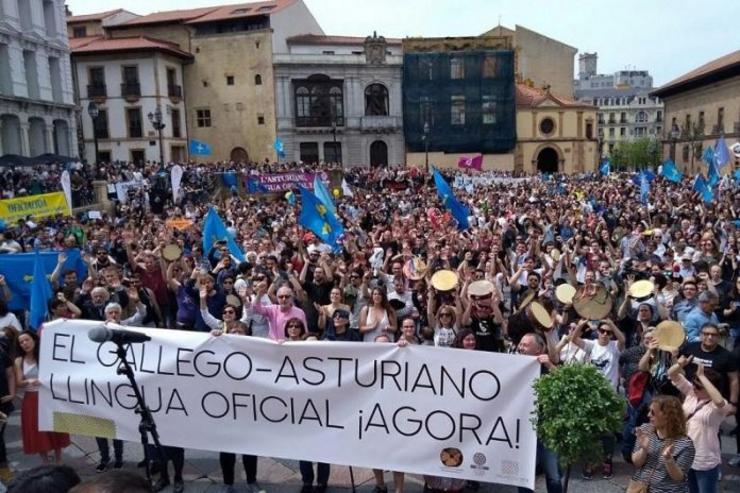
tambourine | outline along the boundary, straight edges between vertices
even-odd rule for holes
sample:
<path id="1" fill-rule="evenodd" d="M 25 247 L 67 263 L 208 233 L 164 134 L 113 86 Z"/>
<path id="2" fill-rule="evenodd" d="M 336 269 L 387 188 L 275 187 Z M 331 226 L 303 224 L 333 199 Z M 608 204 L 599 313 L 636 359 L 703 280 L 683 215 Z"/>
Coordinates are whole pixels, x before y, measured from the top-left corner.
<path id="1" fill-rule="evenodd" d="M 162 251 L 162 255 L 164 259 L 170 262 L 177 260 L 182 256 L 182 249 L 176 244 L 170 244 L 166 245 Z"/>
<path id="2" fill-rule="evenodd" d="M 242 305 L 240 298 L 232 294 L 230 294 L 226 296 L 226 303 L 233 306 L 238 307 Z"/>
<path id="3" fill-rule="evenodd" d="M 457 285 L 458 281 L 458 277 L 456 273 L 450 270 L 439 270 L 432 276 L 431 281 L 432 286 L 438 291 L 444 292 L 453 290 Z"/>
<path id="4" fill-rule="evenodd" d="M 408 279 L 413 281 L 417 281 L 421 279 L 425 276 L 427 269 L 427 265 L 420 257 L 414 257 L 410 259 L 404 264 L 403 269 L 404 276 Z"/>
<path id="5" fill-rule="evenodd" d="M 686 338 L 686 333 L 681 323 L 676 321 L 667 320 L 658 324 L 652 334 L 657 341 L 660 348 L 669 351 L 676 349 L 682 346 Z"/>
<path id="6" fill-rule="evenodd" d="M 574 297 L 572 303 L 575 310 L 581 317 L 587 320 L 600 320 L 608 317 L 613 307 L 613 301 L 607 289 L 603 285 L 590 286 L 595 291 L 592 293 L 586 293 L 584 288 L 581 288 Z"/>
<path id="7" fill-rule="evenodd" d="M 572 303 L 574 298 L 576 294 L 576 288 L 569 284 L 560 284 L 555 290 L 555 295 L 556 299 L 562 303 L 567 305 Z"/>
<path id="8" fill-rule="evenodd" d="M 653 294 L 655 286 L 654 283 L 648 280 L 640 280 L 633 283 L 630 287 L 628 292 L 631 297 L 639 301 L 649 298 Z"/>
<path id="9" fill-rule="evenodd" d="M 479 280 L 471 283 L 468 287 L 468 293 L 470 296 L 481 297 L 485 297 L 489 296 L 493 293 L 494 289 L 494 285 L 490 281 L 484 280 Z"/>

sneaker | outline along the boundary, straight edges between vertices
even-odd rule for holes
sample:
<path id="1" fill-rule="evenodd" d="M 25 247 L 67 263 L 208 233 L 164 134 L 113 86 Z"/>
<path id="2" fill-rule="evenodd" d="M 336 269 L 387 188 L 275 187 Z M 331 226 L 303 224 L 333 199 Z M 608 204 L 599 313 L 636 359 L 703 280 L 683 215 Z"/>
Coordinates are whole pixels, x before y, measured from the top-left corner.
<path id="1" fill-rule="evenodd" d="M 154 485 L 151 490 L 156 493 L 160 492 L 169 486 L 170 484 L 169 478 L 165 477 L 161 477 Z"/>
<path id="2" fill-rule="evenodd" d="M 376 485 L 373 490 L 373 493 L 388 493 L 388 489 L 387 486 L 383 485 L 384 486 L 378 486 Z"/>
<path id="3" fill-rule="evenodd" d="M 593 477 L 593 471 L 590 465 L 584 465 L 582 472 L 582 478 L 586 480 L 591 480 Z"/>
<path id="4" fill-rule="evenodd" d="M 609 479 L 613 477 L 613 465 L 610 461 L 606 461 L 602 463 L 602 478 L 605 479 Z"/>
<path id="5" fill-rule="evenodd" d="M 317 484 L 313 491 L 313 493 L 326 493 L 327 489 L 327 485 L 325 484 Z"/>
<path id="6" fill-rule="evenodd" d="M 737 455 L 731 459 L 729 459 L 728 464 L 733 467 L 740 467 L 740 454 Z"/>
<path id="7" fill-rule="evenodd" d="M 178 480 L 175 480 L 173 486 L 173 493 L 183 493 L 184 491 L 184 483 L 182 479 Z"/>
<path id="8" fill-rule="evenodd" d="M 97 467 L 96 468 L 97 473 L 101 473 L 105 471 L 107 468 L 109 464 L 110 460 L 108 459 L 106 460 L 101 460 Z"/>
<path id="9" fill-rule="evenodd" d="M 113 466 L 114 469 L 121 469 L 123 466 L 123 460 L 121 459 L 116 459 Z"/>
<path id="10" fill-rule="evenodd" d="M 304 483 L 301 488 L 300 493 L 313 493 L 313 488 L 312 484 Z"/>
<path id="11" fill-rule="evenodd" d="M 266 493 L 266 490 L 261 486 L 259 482 L 255 481 L 251 483 L 247 483 L 247 493 Z"/>

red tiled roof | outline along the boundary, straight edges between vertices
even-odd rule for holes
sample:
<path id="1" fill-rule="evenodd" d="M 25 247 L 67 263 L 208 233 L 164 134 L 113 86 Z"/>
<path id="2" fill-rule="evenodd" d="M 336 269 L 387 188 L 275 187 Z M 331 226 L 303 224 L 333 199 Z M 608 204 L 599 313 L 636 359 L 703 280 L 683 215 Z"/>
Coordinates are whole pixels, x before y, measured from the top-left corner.
<path id="1" fill-rule="evenodd" d="M 84 37 L 70 38 L 69 41 L 69 45 L 71 50 L 73 51 L 86 45 L 95 40 L 102 38 L 102 36 L 88 36 Z"/>
<path id="2" fill-rule="evenodd" d="M 81 41 L 89 39 L 88 43 L 81 43 L 77 47 L 70 46 L 73 55 L 79 55 L 110 52 L 159 50 L 183 58 L 192 58 L 193 56 L 189 53 L 180 49 L 177 44 L 153 38 L 142 36 L 136 37 L 114 38 L 95 37 L 91 38 L 77 38 Z"/>
<path id="3" fill-rule="evenodd" d="M 271 1 L 264 1 L 222 6 L 205 15 L 192 19 L 185 23 L 192 24 L 243 18 L 260 15 L 270 15 L 279 11 L 295 3 L 296 0 L 273 0 Z"/>
<path id="4" fill-rule="evenodd" d="M 127 26 L 166 23 L 187 23 L 192 24 L 248 17 L 258 15 L 269 15 L 295 3 L 296 0 L 273 0 L 267 1 L 244 3 L 200 8 L 157 12 L 139 17 L 122 24 L 121 26 Z M 274 7 L 268 10 L 263 10 L 268 7 Z"/>
<path id="5" fill-rule="evenodd" d="M 103 20 L 105 18 L 118 13 L 125 9 L 120 8 L 113 10 L 97 13 L 73 16 L 69 16 L 65 19 L 67 24 L 80 23 L 84 22 L 99 21 Z"/>
<path id="6" fill-rule="evenodd" d="M 363 44 L 366 38 L 367 37 L 347 36 L 333 36 L 309 34 L 304 34 L 290 37 L 286 40 L 288 44 L 329 44 L 340 45 L 344 44 L 348 45 Z M 403 41 L 399 38 L 386 38 L 386 43 L 394 45 L 401 45 Z"/>
<path id="7" fill-rule="evenodd" d="M 736 66 L 740 70 L 740 50 L 738 50 L 709 62 L 669 82 L 655 90 L 650 94 L 660 97 L 667 92 L 670 93 L 680 92 L 681 87 L 716 73 L 722 70 L 730 69 Z"/>
<path id="8" fill-rule="evenodd" d="M 207 7 L 192 9 L 156 12 L 148 15 L 144 15 L 121 24 L 120 26 L 125 26 L 151 24 L 179 22 L 188 21 L 209 13 L 218 7 Z"/>
<path id="9" fill-rule="evenodd" d="M 538 106 L 546 100 L 550 100 L 563 107 L 592 107 L 592 106 L 560 96 L 557 96 L 544 90 L 532 87 L 521 83 L 516 83 L 516 106 L 533 107 Z"/>

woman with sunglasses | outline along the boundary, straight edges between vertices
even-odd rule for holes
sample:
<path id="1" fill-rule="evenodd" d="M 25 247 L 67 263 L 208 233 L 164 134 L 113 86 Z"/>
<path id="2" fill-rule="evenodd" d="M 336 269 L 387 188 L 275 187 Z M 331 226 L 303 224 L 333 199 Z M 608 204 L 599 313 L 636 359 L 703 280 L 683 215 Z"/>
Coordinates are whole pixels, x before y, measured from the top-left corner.
<path id="1" fill-rule="evenodd" d="M 690 493 L 716 493 L 718 489 L 719 472 L 721 465 L 721 452 L 719 436 L 719 429 L 722 422 L 733 410 L 716 387 L 721 384 L 721 375 L 711 369 L 705 369 L 701 363 L 693 361 L 693 356 L 680 356 L 675 364 L 668 370 L 668 374 L 675 387 L 684 395 L 683 410 L 687 418 L 687 434 L 693 442 L 695 449 L 695 457 L 688 475 Z M 695 377 L 690 382 L 681 371 L 692 362 L 696 366 Z"/>
<path id="2" fill-rule="evenodd" d="M 202 287 L 199 292 L 200 296 L 200 313 L 206 325 L 212 330 L 229 333 L 231 329 L 241 323 L 239 319 L 241 315 L 241 310 L 235 306 L 230 304 L 224 305 L 221 319 L 214 317 L 208 310 L 207 301 L 208 295 L 208 291 L 206 287 Z"/>
<path id="3" fill-rule="evenodd" d="M 663 493 L 686 493 L 688 474 L 694 460 L 695 450 L 692 440 L 687 436 L 686 420 L 680 399 L 673 396 L 662 395 L 654 398 L 649 407 L 649 423 L 640 427 L 635 430 L 636 440 L 635 447 L 631 455 L 632 463 L 637 469 L 630 481 L 644 483 L 650 492 Z M 635 489 L 631 484 L 626 490 Z"/>
<path id="4" fill-rule="evenodd" d="M 290 319 L 286 322 L 285 329 L 285 341 L 290 341 L 295 342 L 304 340 L 306 335 L 306 328 L 305 324 L 300 318 L 295 317 Z"/>

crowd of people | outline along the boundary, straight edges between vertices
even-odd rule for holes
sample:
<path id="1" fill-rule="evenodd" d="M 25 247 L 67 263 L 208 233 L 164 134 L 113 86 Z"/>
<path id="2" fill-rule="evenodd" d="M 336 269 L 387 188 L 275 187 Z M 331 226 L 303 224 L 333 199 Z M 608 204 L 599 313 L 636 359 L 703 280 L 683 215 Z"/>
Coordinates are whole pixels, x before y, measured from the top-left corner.
<path id="1" fill-rule="evenodd" d="M 583 466 L 583 479 L 611 478 L 618 441 L 624 458 L 636 468 L 629 491 L 716 493 L 721 466 L 720 425 L 738 410 L 740 350 L 740 195 L 732 182 L 724 178 L 712 202 L 706 202 L 693 191 L 690 182 L 672 183 L 657 175 L 645 202 L 631 173 L 515 178 L 503 173 L 486 172 L 497 179 L 467 181 L 454 195 L 469 209 L 470 228 L 462 230 L 440 201 L 430 175 L 414 168 L 343 169 L 352 193 L 336 194 L 336 210 L 345 231 L 337 248 L 325 244 L 299 224 L 300 204 L 293 204 L 281 194 L 215 194 L 220 184 L 209 177 L 214 169 L 220 172 L 330 171 L 336 167 L 264 163 L 248 166 L 184 163 L 182 200 L 172 203 L 167 166 L 103 166 L 92 174 L 113 181 L 136 180 L 144 183 L 135 199 L 98 218 L 58 217 L 6 225 L 0 236 L 0 251 L 9 254 L 40 248 L 59 252 L 59 266 L 52 276 L 54 293 L 49 303 L 49 318 L 80 318 L 129 325 L 210 332 L 214 338 L 224 333 L 283 340 L 362 341 L 372 343 L 420 344 L 492 352 L 514 352 L 539 358 L 544 374 L 566 364 L 593 364 L 629 403 L 622 437 L 604 436 L 602 461 Z M 26 390 L 22 410 L 24 452 L 58 460 L 70 437 L 37 431 L 34 391 L 37 387 L 38 336 L 26 327 L 24 314 L 7 311 L 7 301 L 14 295 L 0 277 L 0 321 L 6 377 L 0 381 L 0 411 L 9 414 L 22 388 Z M 225 240 L 204 251 L 202 223 L 210 205 L 214 205 L 246 260 L 239 263 Z M 325 493 L 331 465 L 300 462 L 304 493 Z M 562 492 L 562 475 L 555 452 L 538 442 L 538 460 L 545 473 L 548 493 Z M 425 490 L 450 492 L 479 488 L 475 482 L 425 476 Z M 99 471 L 122 466 L 123 443 L 114 441 L 112 464 L 108 441 L 101 438 Z M 184 450 L 167 446 L 168 462 L 173 462 L 175 491 L 183 491 Z M 657 326 L 674 321 L 686 341 L 668 348 L 657 335 Z M 81 248 L 89 275 L 62 268 L 68 248 Z M 242 456 L 250 491 L 259 492 L 257 456 Z M 233 486 L 236 456 L 221 453 L 224 485 Z M 607 311 L 589 319 L 577 300 L 598 298 Z M 170 484 L 167 464 L 158 464 L 157 491 Z M 388 491 L 382 471 L 375 471 L 376 493 Z M 456 175 L 475 176 L 475 171 L 446 171 L 444 176 L 453 184 Z M 393 474 L 395 493 L 403 492 L 403 470 Z M 0 448 L 0 473 L 9 478 L 4 448 Z M 174 244 L 182 254 L 174 259 L 164 251 Z M 187 220 L 193 225 L 172 228 L 172 220 Z M 576 295 L 559 296 L 567 284 Z M 729 462 L 740 466 L 740 454 Z"/>

